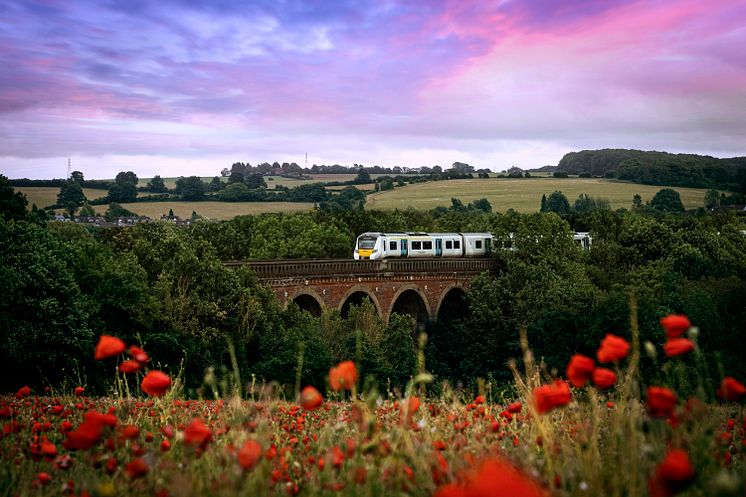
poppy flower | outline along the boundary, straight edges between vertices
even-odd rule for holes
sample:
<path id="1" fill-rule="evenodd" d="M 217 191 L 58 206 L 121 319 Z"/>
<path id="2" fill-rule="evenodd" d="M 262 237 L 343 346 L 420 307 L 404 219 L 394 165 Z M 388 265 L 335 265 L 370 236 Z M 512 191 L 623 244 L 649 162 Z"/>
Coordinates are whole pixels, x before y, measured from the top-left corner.
<path id="1" fill-rule="evenodd" d="M 160 371 L 150 371 L 143 379 L 141 383 L 141 389 L 150 396 L 162 396 L 167 392 L 171 385 L 171 381 L 168 375 Z"/>
<path id="2" fill-rule="evenodd" d="M 44 486 L 50 483 L 52 479 L 51 477 L 48 473 L 44 472 L 39 472 L 37 476 L 36 480 L 40 486 Z"/>
<path id="3" fill-rule="evenodd" d="M 437 496 L 492 496 L 499 495 L 529 497 L 548 497 L 549 493 L 531 478 L 523 473 L 509 462 L 499 457 L 493 457 L 482 462 L 477 469 L 469 478 L 461 493 L 452 488 L 449 492 L 436 493 Z"/>
<path id="4" fill-rule="evenodd" d="M 571 399 L 569 385 L 565 382 L 557 379 L 554 383 L 540 386 L 534 389 L 533 394 L 534 401 L 537 411 L 541 414 L 551 411 L 553 408 L 563 406 L 569 403 Z"/>
<path id="5" fill-rule="evenodd" d="M 663 327 L 668 338 L 678 338 L 691 327 L 691 322 L 685 315 L 676 315 L 672 314 L 660 319 L 661 326 Z"/>
<path id="6" fill-rule="evenodd" d="M 124 352 L 126 348 L 125 342 L 115 337 L 107 335 L 101 335 L 95 349 L 95 360 L 100 360 L 116 356 Z"/>
<path id="7" fill-rule="evenodd" d="M 87 420 L 82 423 L 78 428 L 67 432 L 67 437 L 63 444 L 64 447 L 69 450 L 85 450 L 89 449 L 99 442 L 103 435 L 103 424 L 97 421 Z"/>
<path id="8" fill-rule="evenodd" d="M 597 358 L 599 362 L 604 363 L 617 362 L 623 359 L 628 355 L 630 346 L 626 340 L 618 336 L 611 334 L 607 334 L 602 341 L 600 347 L 597 351 Z"/>
<path id="9" fill-rule="evenodd" d="M 146 461 L 142 458 L 137 458 L 129 462 L 125 467 L 125 471 L 129 477 L 129 478 L 133 479 L 141 477 L 148 473 L 149 467 Z"/>
<path id="10" fill-rule="evenodd" d="M 140 370 L 143 366 L 143 364 L 137 361 L 133 360 L 126 360 L 119 365 L 119 371 L 127 374 L 134 373 Z"/>
<path id="11" fill-rule="evenodd" d="M 669 389 L 664 387 L 650 386 L 647 390 L 647 401 L 646 405 L 648 413 L 652 416 L 657 417 L 669 417 L 673 415 L 673 412 L 676 405 L 677 398 L 674 392 Z"/>
<path id="12" fill-rule="evenodd" d="M 419 398 L 415 396 L 412 396 L 407 399 L 406 404 L 406 421 L 411 420 L 413 415 L 416 413 L 420 406 L 421 402 Z M 399 404 L 400 413 L 401 417 L 405 415 L 405 411 L 404 402 Z"/>
<path id="13" fill-rule="evenodd" d="M 30 395 L 31 391 L 29 386 L 23 386 L 16 392 L 15 397 L 17 399 L 22 399 Z"/>
<path id="14" fill-rule="evenodd" d="M 575 388 L 582 388 L 591 377 L 595 366 L 595 361 L 587 356 L 580 354 L 574 354 L 571 358 L 567 366 L 567 376 L 570 382 Z"/>
<path id="15" fill-rule="evenodd" d="M 507 411 L 513 414 L 516 414 L 521 412 L 522 408 L 522 402 L 518 401 L 508 404 Z"/>
<path id="16" fill-rule="evenodd" d="M 670 338 L 663 346 L 664 351 L 667 357 L 672 357 L 684 354 L 692 351 L 695 347 L 694 343 L 690 340 L 685 338 Z"/>
<path id="17" fill-rule="evenodd" d="M 668 453 L 663 461 L 659 464 L 649 482 L 649 492 L 652 497 L 670 497 L 683 490 L 694 480 L 696 473 L 687 453 L 683 450 L 679 449 L 672 449 Z"/>
<path id="18" fill-rule="evenodd" d="M 211 439 L 212 433 L 210 429 L 206 426 L 202 420 L 195 417 L 188 427 L 184 431 L 184 442 L 187 444 L 202 448 L 206 446 Z"/>
<path id="19" fill-rule="evenodd" d="M 609 369 L 605 368 L 595 368 L 592 375 L 593 382 L 596 387 L 600 389 L 607 389 L 611 387 L 615 384 L 617 380 L 617 376 L 614 372 Z"/>
<path id="20" fill-rule="evenodd" d="M 746 387 L 740 382 L 732 377 L 725 377 L 722 381 L 720 386 L 716 392 L 718 398 L 728 401 L 737 401 L 746 394 Z"/>
<path id="21" fill-rule="evenodd" d="M 238 454 L 238 461 L 240 466 L 245 470 L 249 470 L 254 467 L 261 458 L 262 454 L 262 446 L 256 441 L 252 439 L 246 441 L 239 451 Z"/>
<path id="22" fill-rule="evenodd" d="M 147 362 L 149 358 L 146 352 L 141 348 L 135 345 L 131 345 L 128 350 L 131 357 L 136 361 L 143 364 Z"/>
<path id="23" fill-rule="evenodd" d="M 350 390 L 357 381 L 358 375 L 355 365 L 353 361 L 343 361 L 335 367 L 330 369 L 329 376 L 329 380 L 331 388 L 336 391 L 343 390 Z"/>
<path id="24" fill-rule="evenodd" d="M 315 387 L 309 385 L 304 388 L 301 392 L 300 399 L 300 403 L 303 408 L 310 411 L 315 409 L 319 407 L 323 402 L 323 397 Z"/>
<path id="25" fill-rule="evenodd" d="M 85 391 L 85 388 L 81 386 L 79 386 L 74 389 L 74 395 L 77 397 L 79 397 L 83 395 Z"/>

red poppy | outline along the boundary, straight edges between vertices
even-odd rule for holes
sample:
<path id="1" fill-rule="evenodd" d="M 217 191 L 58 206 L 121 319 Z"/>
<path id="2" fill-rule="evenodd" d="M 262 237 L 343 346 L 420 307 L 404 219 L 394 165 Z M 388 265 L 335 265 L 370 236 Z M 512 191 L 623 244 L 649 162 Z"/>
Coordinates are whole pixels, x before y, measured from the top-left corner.
<path id="1" fill-rule="evenodd" d="M 119 371 L 127 374 L 134 373 L 140 370 L 143 366 L 143 364 L 137 361 L 133 360 L 126 360 L 119 365 Z"/>
<path id="2" fill-rule="evenodd" d="M 407 399 L 406 403 L 402 401 L 399 405 L 400 413 L 401 416 L 405 416 L 405 404 L 406 406 L 406 421 L 409 422 L 412 418 L 412 416 L 416 413 L 420 406 L 421 402 L 419 398 L 415 396 L 412 396 Z"/>
<path id="3" fill-rule="evenodd" d="M 668 452 L 665 458 L 658 466 L 649 482 L 649 490 L 651 497 L 669 497 L 683 490 L 692 483 L 695 477 L 695 471 L 687 453 L 680 449 L 673 449 Z"/>
<path id="4" fill-rule="evenodd" d="M 329 377 L 330 385 L 333 390 L 338 391 L 344 389 L 349 391 L 357 381 L 358 375 L 355 365 L 353 361 L 343 361 L 334 368 L 330 368 Z"/>
<path id="5" fill-rule="evenodd" d="M 513 414 L 516 414 L 521 412 L 522 408 L 522 402 L 518 401 L 508 404 L 507 411 Z"/>
<path id="6" fill-rule="evenodd" d="M 133 425 L 127 425 L 122 428 L 122 438 L 128 440 L 132 440 L 138 438 L 140 430 L 137 426 Z"/>
<path id="7" fill-rule="evenodd" d="M 150 371 L 143 379 L 141 383 L 141 389 L 150 396 L 162 396 L 167 392 L 171 385 L 171 381 L 168 375 L 160 371 Z"/>
<path id="8" fill-rule="evenodd" d="M 74 430 L 67 432 L 67 437 L 63 444 L 64 447 L 69 450 L 86 450 L 92 447 L 99 442 L 103 435 L 103 424 L 99 422 L 91 420 L 86 420 L 79 427 Z"/>
<path id="9" fill-rule="evenodd" d="M 303 408 L 310 411 L 315 409 L 319 407 L 323 402 L 323 397 L 315 387 L 309 385 L 304 388 L 301 392 L 300 399 L 300 403 Z"/>
<path id="10" fill-rule="evenodd" d="M 685 338 L 670 338 L 663 346 L 664 352 L 667 357 L 672 357 L 684 354 L 692 351 L 695 347 L 694 343 L 690 340 Z"/>
<path id="11" fill-rule="evenodd" d="M 550 494 L 531 478 L 520 471 L 508 461 L 498 457 L 493 457 L 482 462 L 476 471 L 468 480 L 465 487 L 465 492 L 460 493 L 437 494 L 441 495 L 463 495 L 471 497 L 494 496 L 498 495 L 528 497 L 546 497 Z"/>
<path id="12" fill-rule="evenodd" d="M 129 353 L 132 358 L 136 361 L 143 364 L 147 362 L 149 358 L 146 352 L 141 348 L 135 345 L 131 345 L 129 348 Z"/>
<path id="13" fill-rule="evenodd" d="M 587 356 L 580 354 L 574 354 L 571 358 L 567 366 L 567 376 L 570 382 L 574 387 L 579 388 L 583 387 L 590 378 L 593 372 L 595 365 L 595 361 Z"/>
<path id="14" fill-rule="evenodd" d="M 74 395 L 77 397 L 83 396 L 84 392 L 85 392 L 85 388 L 81 386 L 79 386 L 74 389 Z"/>
<path id="15" fill-rule="evenodd" d="M 51 477 L 48 473 L 44 472 L 39 472 L 37 476 L 36 480 L 40 486 L 44 486 L 50 483 L 52 479 Z"/>
<path id="16" fill-rule="evenodd" d="M 149 467 L 146 461 L 142 458 L 137 458 L 129 462 L 125 467 L 125 471 L 130 478 L 132 479 L 141 477 L 148 473 Z"/>
<path id="17" fill-rule="evenodd" d="M 31 391 L 29 386 L 23 386 L 17 391 L 15 395 L 16 399 L 22 399 L 30 395 Z"/>
<path id="18" fill-rule="evenodd" d="M 602 341 L 600 347 L 597 351 L 597 358 L 599 362 L 604 363 L 617 362 L 625 358 L 628 354 L 630 346 L 626 340 L 618 336 L 611 334 L 607 334 Z"/>
<path id="19" fill-rule="evenodd" d="M 534 401 L 536 408 L 539 413 L 545 413 L 550 411 L 554 408 L 563 406 L 569 403 L 571 398 L 569 386 L 565 381 L 557 380 L 552 384 L 543 385 L 534 389 L 533 393 Z"/>
<path id="20" fill-rule="evenodd" d="M 245 470 L 249 470 L 254 467 L 261 458 L 262 454 L 262 446 L 256 441 L 252 439 L 246 441 L 239 451 L 238 454 L 238 461 L 240 466 Z"/>
<path id="21" fill-rule="evenodd" d="M 126 348 L 125 342 L 115 337 L 107 335 L 101 335 L 95 349 L 95 360 L 100 360 L 116 356 L 124 352 Z"/>
<path id="22" fill-rule="evenodd" d="M 617 379 L 617 375 L 612 371 L 606 368 L 595 368 L 592 375 L 593 382 L 596 387 L 600 389 L 607 389 L 611 387 L 616 383 Z"/>
<path id="23" fill-rule="evenodd" d="M 720 386 L 716 392 L 718 398 L 728 401 L 737 401 L 746 394 L 746 387 L 740 382 L 732 377 L 725 377 L 722 381 Z"/>
<path id="24" fill-rule="evenodd" d="M 211 439 L 212 433 L 210 429 L 198 418 L 194 418 L 188 427 L 184 431 L 184 443 L 198 447 L 203 447 L 207 445 Z"/>
<path id="25" fill-rule="evenodd" d="M 663 327 L 668 338 L 675 338 L 679 337 L 691 327 L 691 322 L 685 315 L 676 315 L 672 314 L 660 319 L 661 326 Z"/>
<path id="26" fill-rule="evenodd" d="M 676 405 L 677 398 L 674 392 L 669 389 L 664 387 L 650 386 L 647 390 L 647 410 L 650 415 L 656 417 L 669 417 L 673 415 L 673 412 Z"/>

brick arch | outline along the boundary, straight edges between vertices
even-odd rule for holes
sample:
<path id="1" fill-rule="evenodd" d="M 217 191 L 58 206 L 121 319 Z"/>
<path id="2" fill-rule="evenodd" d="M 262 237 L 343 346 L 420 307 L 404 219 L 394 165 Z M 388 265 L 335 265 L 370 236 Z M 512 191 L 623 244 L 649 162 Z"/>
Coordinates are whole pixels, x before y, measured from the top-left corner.
<path id="1" fill-rule="evenodd" d="M 383 318 L 381 304 L 374 291 L 371 291 L 370 287 L 362 284 L 357 284 L 348 289 L 344 294 L 340 300 L 337 307 L 341 313 L 348 298 L 355 293 L 361 292 L 368 296 L 375 307 L 379 317 L 386 321 L 388 320 Z"/>
<path id="2" fill-rule="evenodd" d="M 315 300 L 319 306 L 322 312 L 325 307 L 325 302 L 323 298 L 313 287 L 307 287 L 295 292 L 291 295 L 289 294 L 286 301 L 286 307 L 290 302 L 294 302 L 296 298 L 303 296 L 308 296 Z"/>
<path id="3" fill-rule="evenodd" d="M 406 291 L 411 290 L 419 295 L 423 304 L 424 304 L 426 314 L 430 320 L 432 316 L 428 298 L 424 291 L 418 286 L 414 284 L 405 284 L 405 285 L 397 289 L 391 300 L 386 314 L 384 318 L 385 322 L 388 322 L 395 306 L 400 296 Z"/>
<path id="4" fill-rule="evenodd" d="M 447 286 L 441 293 L 437 301 L 437 306 L 433 315 L 432 315 L 434 320 L 438 320 L 442 306 L 448 293 L 455 289 L 461 290 L 462 292 L 467 293 L 468 287 L 464 285 L 460 282 L 456 282 Z"/>

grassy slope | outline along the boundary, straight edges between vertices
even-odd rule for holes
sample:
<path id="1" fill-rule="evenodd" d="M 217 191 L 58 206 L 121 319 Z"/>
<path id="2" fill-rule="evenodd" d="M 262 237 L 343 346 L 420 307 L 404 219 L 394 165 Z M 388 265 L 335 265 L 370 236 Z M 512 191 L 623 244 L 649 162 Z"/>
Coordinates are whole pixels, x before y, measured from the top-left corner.
<path id="1" fill-rule="evenodd" d="M 450 206 L 452 196 L 461 199 L 464 204 L 482 198 L 487 198 L 495 211 L 503 212 L 510 208 L 520 212 L 534 212 L 539 210 L 542 194 L 548 195 L 557 190 L 563 191 L 572 204 L 582 192 L 592 196 L 608 199 L 612 208 L 630 208 L 634 194 L 641 194 L 643 201 L 648 201 L 663 187 L 636 184 L 600 179 L 583 179 L 577 178 L 559 179 L 547 178 L 513 179 L 481 179 L 457 180 L 421 183 L 369 195 L 366 207 L 370 209 L 387 209 L 411 207 L 421 209 L 429 209 L 439 206 Z M 702 206 L 706 189 L 676 188 L 686 208 L 694 208 Z"/>

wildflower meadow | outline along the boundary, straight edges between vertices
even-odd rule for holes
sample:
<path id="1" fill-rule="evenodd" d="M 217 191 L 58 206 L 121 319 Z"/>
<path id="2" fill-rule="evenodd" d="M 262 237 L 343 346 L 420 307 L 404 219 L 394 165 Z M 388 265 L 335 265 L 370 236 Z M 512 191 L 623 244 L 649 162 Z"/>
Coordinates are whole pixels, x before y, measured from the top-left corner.
<path id="1" fill-rule="evenodd" d="M 282 398 L 269 384 L 223 385 L 212 390 L 212 398 L 186 399 L 179 374 L 158 371 L 144 347 L 102 334 L 92 355 L 111 367 L 110 396 L 88 397 L 85 384 L 61 391 L 48 388 L 40 393 L 20 384 L 16 395 L 0 398 L 0 492 L 4 495 L 74 496 L 311 495 L 434 495 L 438 497 L 477 496 L 744 496 L 746 437 L 746 418 L 742 402 L 746 389 L 741 381 L 723 372 L 716 377 L 704 369 L 697 343 L 698 331 L 685 316 L 671 315 L 661 319 L 661 345 L 639 342 L 633 305 L 628 339 L 610 332 L 600 341 L 595 358 L 578 354 L 568 357 L 566 371 L 549 373 L 533 357 L 525 332 L 521 334 L 523 356 L 510 364 L 515 379 L 511 388 L 499 392 L 483 382 L 477 395 L 469 396 L 445 386 L 431 396 L 433 378 L 426 370 L 421 349 L 418 374 L 410 380 L 401 399 L 372 387 L 365 389 L 354 360 L 343 361 L 329 371 L 326 385 L 305 385 L 299 374 L 295 398 Z"/>

